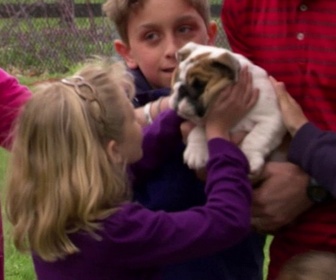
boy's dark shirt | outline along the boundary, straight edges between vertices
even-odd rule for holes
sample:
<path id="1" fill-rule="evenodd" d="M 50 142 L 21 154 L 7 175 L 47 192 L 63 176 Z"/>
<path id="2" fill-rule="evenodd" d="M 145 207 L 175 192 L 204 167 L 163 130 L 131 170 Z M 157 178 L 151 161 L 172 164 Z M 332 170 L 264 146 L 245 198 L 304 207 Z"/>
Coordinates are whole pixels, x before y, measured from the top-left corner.
<path id="1" fill-rule="evenodd" d="M 165 165 L 158 169 L 147 181 L 140 185 L 134 186 L 135 199 L 148 208 L 152 210 L 163 210 L 171 212 L 184 210 L 193 206 L 204 204 L 205 202 L 204 184 L 196 178 L 194 171 L 190 170 L 183 162 L 183 156 L 184 144 L 181 143 L 180 147 L 167 159 Z M 136 95 L 134 102 L 135 107 L 142 106 L 149 102 L 156 100 L 160 97 L 169 95 L 170 88 L 152 89 L 142 74 L 139 70 L 131 71 L 135 79 Z"/>
<path id="2" fill-rule="evenodd" d="M 163 280 L 170 280 L 262 280 L 263 247 L 265 237 L 255 233 L 251 233 L 246 239 L 237 245 L 224 251 L 214 255 L 193 260 L 179 264 L 169 266 L 163 272 Z M 134 186 L 134 199 L 146 207 L 152 210 L 164 210 L 169 212 L 180 211 L 198 205 L 204 204 L 206 199 L 204 191 L 204 183 L 197 178 L 195 172 L 189 169 L 183 161 L 183 153 L 185 146 L 182 142 L 178 150 L 166 160 L 165 164 L 146 181 Z M 133 103 L 135 107 L 142 106 L 149 102 L 157 100 L 161 96 L 166 96 L 170 94 L 170 88 L 165 88 L 153 89 L 146 80 L 141 71 L 137 70 L 130 70 L 135 80 L 136 96 Z"/>

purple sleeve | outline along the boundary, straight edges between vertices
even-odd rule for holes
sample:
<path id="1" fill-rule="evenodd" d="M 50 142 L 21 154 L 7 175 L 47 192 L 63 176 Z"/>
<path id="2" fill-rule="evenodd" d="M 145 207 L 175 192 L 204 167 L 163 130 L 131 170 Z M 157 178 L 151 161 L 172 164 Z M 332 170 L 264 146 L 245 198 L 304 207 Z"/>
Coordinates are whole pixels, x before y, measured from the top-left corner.
<path id="1" fill-rule="evenodd" d="M 288 157 L 290 161 L 298 165 L 303 169 L 320 184 L 324 187 L 336 197 L 336 143 L 336 133 L 329 131 L 322 131 L 311 123 L 307 123 L 297 132 L 290 145 Z"/>
<path id="2" fill-rule="evenodd" d="M 142 146 L 143 150 L 143 158 L 139 161 L 130 167 L 131 171 L 136 180 L 138 176 L 143 177 L 147 173 L 149 173 L 157 168 L 160 164 L 164 163 L 166 157 L 180 144 L 182 140 L 180 128 L 183 119 L 178 116 L 175 111 L 171 110 L 165 111 L 156 118 L 152 125 L 145 127 L 143 131 L 144 137 Z"/>
<path id="3" fill-rule="evenodd" d="M 121 266 L 137 268 L 159 266 L 196 257 L 214 253 L 237 243 L 243 239 L 250 231 L 251 184 L 248 179 L 248 164 L 246 158 L 238 148 L 231 143 L 221 139 L 214 139 L 209 142 L 210 159 L 207 167 L 208 171 L 208 177 L 206 185 L 207 201 L 204 206 L 198 206 L 182 212 L 169 213 L 162 211 L 151 211 L 138 204 L 127 204 L 117 213 L 105 221 L 105 232 L 108 240 L 113 243 L 113 250 L 110 257 Z"/>
<path id="4" fill-rule="evenodd" d="M 10 146 L 12 138 L 10 134 L 13 124 L 18 114 L 20 109 L 31 96 L 30 92 L 27 88 L 23 86 L 18 83 L 17 79 L 10 75 L 0 68 L 0 112 L 1 116 L 0 129 L 0 145 L 8 149 Z"/>

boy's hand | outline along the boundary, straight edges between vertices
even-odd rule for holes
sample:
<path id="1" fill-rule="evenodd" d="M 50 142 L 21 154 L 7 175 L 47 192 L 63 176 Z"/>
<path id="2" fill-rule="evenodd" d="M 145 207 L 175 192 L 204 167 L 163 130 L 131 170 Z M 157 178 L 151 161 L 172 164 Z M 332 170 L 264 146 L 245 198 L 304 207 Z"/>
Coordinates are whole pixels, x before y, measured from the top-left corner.
<path id="1" fill-rule="evenodd" d="M 282 114 L 283 120 L 288 130 L 293 137 L 301 126 L 308 122 L 308 120 L 304 114 L 300 106 L 291 96 L 287 91 L 283 82 L 276 81 L 273 77 L 269 77 L 276 92 L 279 104 Z"/>
<path id="2" fill-rule="evenodd" d="M 205 118 L 205 127 L 208 140 L 209 139 L 217 137 L 225 138 L 229 140 L 230 136 L 229 132 L 248 111 L 253 107 L 257 100 L 259 92 L 260 91 L 252 88 L 252 78 L 246 67 L 242 68 L 238 82 L 222 91 L 216 100 L 211 104 L 209 109 Z"/>

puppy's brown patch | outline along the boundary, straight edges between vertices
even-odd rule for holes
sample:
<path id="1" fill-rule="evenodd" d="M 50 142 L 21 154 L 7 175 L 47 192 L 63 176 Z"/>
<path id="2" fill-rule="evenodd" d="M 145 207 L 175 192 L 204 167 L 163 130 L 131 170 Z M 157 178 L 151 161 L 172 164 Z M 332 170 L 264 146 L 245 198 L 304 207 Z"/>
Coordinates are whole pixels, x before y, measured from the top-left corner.
<path id="1" fill-rule="evenodd" d="M 187 85 L 196 86 L 204 85 L 203 86 L 204 91 L 200 97 L 200 101 L 203 105 L 205 107 L 216 97 L 219 92 L 234 81 L 236 80 L 236 66 L 232 69 L 230 64 L 232 64 L 229 57 L 226 54 L 218 58 L 209 58 L 209 53 L 207 54 L 203 54 L 195 57 L 191 63 L 194 63 L 194 66 L 189 69 L 187 73 L 186 82 Z"/>

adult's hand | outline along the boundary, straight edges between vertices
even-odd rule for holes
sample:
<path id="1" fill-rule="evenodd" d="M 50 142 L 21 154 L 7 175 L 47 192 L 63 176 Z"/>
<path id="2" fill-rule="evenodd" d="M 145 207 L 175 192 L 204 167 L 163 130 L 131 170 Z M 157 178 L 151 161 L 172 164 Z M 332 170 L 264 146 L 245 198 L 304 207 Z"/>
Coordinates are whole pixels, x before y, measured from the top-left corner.
<path id="1" fill-rule="evenodd" d="M 306 190 L 309 180 L 309 176 L 297 166 L 288 162 L 267 162 L 258 185 L 253 192 L 252 217 L 252 226 L 258 231 L 266 233 L 273 233 L 283 226 L 292 222 L 301 214 L 312 206 L 313 204 L 306 195 Z"/>
<path id="2" fill-rule="evenodd" d="M 294 136 L 299 129 L 306 123 L 309 122 L 303 111 L 301 107 L 287 91 L 284 83 L 276 81 L 273 77 L 270 77 L 270 80 L 275 90 L 278 100 L 279 105 L 283 118 L 284 123 L 291 135 Z"/>

